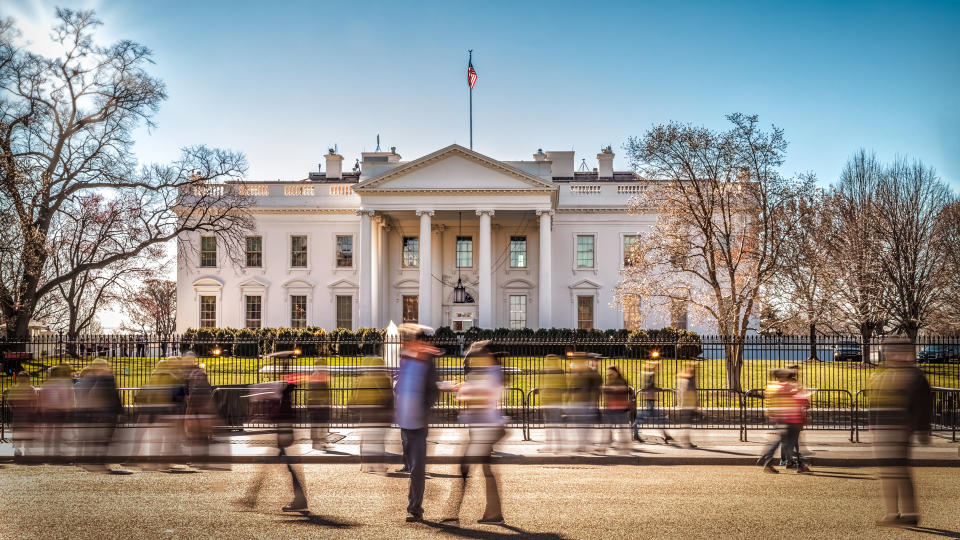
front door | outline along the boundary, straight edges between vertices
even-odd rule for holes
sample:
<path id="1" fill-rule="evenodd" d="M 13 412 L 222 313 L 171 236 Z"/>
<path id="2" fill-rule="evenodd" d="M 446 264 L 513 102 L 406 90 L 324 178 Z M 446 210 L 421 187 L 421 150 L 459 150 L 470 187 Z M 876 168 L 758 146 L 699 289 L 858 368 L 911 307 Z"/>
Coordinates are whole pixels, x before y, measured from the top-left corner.
<path id="1" fill-rule="evenodd" d="M 403 323 L 418 323 L 418 295 L 402 295 L 402 307 L 403 305 L 402 320 Z"/>

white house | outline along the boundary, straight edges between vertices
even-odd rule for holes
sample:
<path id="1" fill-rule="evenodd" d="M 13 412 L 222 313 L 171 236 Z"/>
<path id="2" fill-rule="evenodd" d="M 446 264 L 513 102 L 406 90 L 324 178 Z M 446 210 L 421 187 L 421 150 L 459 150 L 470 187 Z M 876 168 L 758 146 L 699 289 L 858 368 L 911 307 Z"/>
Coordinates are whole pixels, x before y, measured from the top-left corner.
<path id="1" fill-rule="evenodd" d="M 646 181 L 632 172 L 613 171 L 613 154 L 608 147 L 597 156 L 599 168 L 575 173 L 574 151 L 537 152 L 531 161 L 500 161 L 455 144 L 406 163 L 396 152 L 365 152 L 352 172 L 342 171 L 343 157 L 332 152 L 325 156 L 327 170 L 296 182 L 231 183 L 228 187 L 254 197 L 255 230 L 247 236 L 243 266 L 232 263 L 214 237 L 186 236 L 196 249 L 180 252 L 178 271 L 178 332 L 191 327 L 384 327 L 390 322 L 415 321 L 429 326 L 543 328 L 553 327 L 612 328 L 688 327 L 686 308 L 660 310 L 644 305 L 643 298 L 633 298 L 626 309 L 614 306 L 614 295 L 629 248 L 637 233 L 652 228 L 656 215 L 628 213 L 628 202 Z M 457 299 L 457 282 L 463 285 L 466 295 Z M 712 328 L 693 325 L 689 329 L 709 332 Z"/>

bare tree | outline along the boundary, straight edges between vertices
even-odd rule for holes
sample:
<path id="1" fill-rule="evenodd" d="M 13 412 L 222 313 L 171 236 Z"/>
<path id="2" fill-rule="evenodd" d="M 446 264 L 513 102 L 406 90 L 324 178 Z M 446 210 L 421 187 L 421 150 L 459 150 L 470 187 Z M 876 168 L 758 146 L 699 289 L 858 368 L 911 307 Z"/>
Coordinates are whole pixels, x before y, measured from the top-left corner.
<path id="1" fill-rule="evenodd" d="M 787 220 L 798 224 L 793 233 L 784 238 L 778 271 L 774 273 L 764 296 L 767 304 L 776 312 L 781 325 L 801 330 L 809 335 L 810 345 L 809 360 L 819 360 L 817 352 L 817 325 L 831 322 L 833 316 L 836 279 L 832 276 L 833 268 L 829 263 L 826 244 L 831 232 L 831 209 L 822 190 L 813 188 L 784 209 Z"/>
<path id="2" fill-rule="evenodd" d="M 880 211 L 877 194 L 882 182 L 883 170 L 875 155 L 860 148 L 846 163 L 837 184 L 832 187 L 828 204 L 832 207 L 832 232 L 824 238 L 829 264 L 834 281 L 835 298 L 838 311 L 838 327 L 852 331 L 861 336 L 863 363 L 869 363 L 871 356 L 870 345 L 874 334 L 882 330 L 889 319 L 887 304 L 888 286 L 881 262 L 884 240 L 879 227 Z"/>
<path id="3" fill-rule="evenodd" d="M 162 335 L 168 335 L 174 333 L 175 329 L 176 307 L 176 282 L 163 279 L 147 279 L 125 304 L 125 311 L 130 318 L 123 328 L 140 333 L 156 333 Z"/>
<path id="4" fill-rule="evenodd" d="M 946 259 L 946 267 L 943 275 L 944 279 L 941 285 L 943 300 L 939 309 L 929 325 L 931 331 L 944 335 L 956 335 L 960 326 L 960 201 L 954 201 L 942 212 L 937 235 L 942 241 L 942 251 Z"/>
<path id="5" fill-rule="evenodd" d="M 740 374 L 743 362 L 744 339 L 757 310 L 760 292 L 778 269 L 784 240 L 798 225 L 790 222 L 786 207 L 804 187 L 804 181 L 784 179 L 779 173 L 787 143 L 780 128 L 773 127 L 768 133 L 759 129 L 757 116 L 734 114 L 727 116 L 733 127 L 723 132 L 677 123 L 655 126 L 640 138 L 631 138 L 626 145 L 634 167 L 653 180 L 646 183 L 646 191 L 630 202 L 632 211 L 642 212 L 653 207 L 657 212 L 657 220 L 652 233 L 641 235 L 632 266 L 625 271 L 617 295 L 639 295 L 654 304 L 689 303 L 696 315 L 715 321 L 718 331 L 729 339 L 724 351 L 729 389 L 741 391 Z"/>
<path id="6" fill-rule="evenodd" d="M 133 153 L 133 129 L 142 124 L 153 126 L 151 119 L 166 95 L 163 83 L 148 73 L 151 53 L 146 47 L 127 40 L 103 47 L 94 42 L 93 31 L 99 24 L 92 12 L 58 9 L 52 38 L 64 51 L 60 58 L 47 58 L 18 47 L 16 28 L 8 21 L 0 25 L 0 207 L 9 218 L 0 230 L 5 248 L 0 251 L 0 305 L 8 337 L 26 337 L 31 318 L 44 297 L 83 273 L 108 268 L 189 232 L 202 232 L 221 236 L 228 253 L 242 241 L 243 231 L 251 226 L 247 197 L 219 182 L 243 176 L 247 164 L 241 154 L 198 146 L 185 148 L 180 158 L 170 164 L 138 168 Z M 92 258 L 70 268 L 55 272 L 50 265 L 51 229 L 72 198 L 96 192 L 116 202 L 125 219 L 117 219 Z"/>
<path id="7" fill-rule="evenodd" d="M 74 342 L 80 333 L 89 331 L 102 309 L 118 300 L 135 282 L 151 276 L 164 252 L 161 244 L 142 251 L 138 256 L 124 259 L 104 268 L 86 270 L 72 275 L 69 280 L 60 282 L 54 290 L 54 297 L 63 305 L 58 327 L 66 332 L 68 343 Z M 98 258 L 103 244 L 112 242 L 111 234 L 117 227 L 116 221 L 126 219 L 131 215 L 120 200 L 106 201 L 100 194 L 92 193 L 73 198 L 65 203 L 51 226 L 49 265 L 53 275 L 63 275 Z"/>
<path id="8" fill-rule="evenodd" d="M 891 288 L 890 311 L 894 326 L 914 341 L 921 330 L 930 324 L 932 316 L 940 310 L 945 299 L 944 294 L 949 278 L 947 247 L 942 220 L 948 207 L 955 202 L 955 197 L 948 186 L 940 180 L 935 171 L 921 162 L 897 159 L 887 168 L 877 196 L 879 212 L 878 225 L 885 242 L 881 257 L 882 269 Z"/>

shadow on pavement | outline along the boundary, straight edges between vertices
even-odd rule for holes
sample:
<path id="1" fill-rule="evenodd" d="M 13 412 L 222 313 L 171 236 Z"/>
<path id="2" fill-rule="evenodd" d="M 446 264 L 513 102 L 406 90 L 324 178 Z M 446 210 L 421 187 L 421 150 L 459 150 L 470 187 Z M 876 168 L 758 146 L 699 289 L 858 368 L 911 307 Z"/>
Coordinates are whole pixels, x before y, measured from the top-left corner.
<path id="1" fill-rule="evenodd" d="M 341 522 L 311 513 L 306 515 L 296 516 L 285 514 L 289 519 L 280 520 L 284 523 L 291 524 L 307 524 L 336 529 L 345 529 L 358 527 L 360 524 L 353 523 Z"/>
<path id="2" fill-rule="evenodd" d="M 752 453 L 748 453 L 726 450 L 717 449 L 715 448 L 697 447 L 695 450 L 732 455 L 745 456 L 751 457 L 757 455 Z"/>
<path id="3" fill-rule="evenodd" d="M 907 528 L 904 530 L 923 533 L 950 538 L 960 538 L 960 532 L 936 528 L 915 526 Z"/>
<path id="4" fill-rule="evenodd" d="M 820 477 L 825 477 L 845 479 L 868 480 L 876 480 L 872 475 L 866 475 L 858 473 L 835 472 L 831 471 L 825 472 L 815 471 L 809 475 L 811 476 Z"/>
<path id="5" fill-rule="evenodd" d="M 443 533 L 462 538 L 487 539 L 504 539 L 527 538 L 546 540 L 563 540 L 564 536 L 554 533 L 537 533 L 526 531 L 517 527 L 509 525 L 500 525 L 499 528 L 508 530 L 510 533 L 493 530 L 485 530 L 467 529 L 454 525 L 424 520 L 422 523 Z"/>

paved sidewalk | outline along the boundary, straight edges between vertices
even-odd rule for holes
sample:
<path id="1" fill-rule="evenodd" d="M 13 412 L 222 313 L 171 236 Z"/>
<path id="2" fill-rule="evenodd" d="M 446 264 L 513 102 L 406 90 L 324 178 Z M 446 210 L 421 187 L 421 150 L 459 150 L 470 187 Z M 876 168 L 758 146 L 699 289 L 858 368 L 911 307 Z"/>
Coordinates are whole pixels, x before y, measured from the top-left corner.
<path id="1" fill-rule="evenodd" d="M 739 430 L 700 430 L 692 432 L 692 439 L 697 448 L 690 449 L 663 443 L 655 431 L 640 432 L 644 443 L 633 442 L 628 455 L 618 455 L 612 450 L 582 453 L 544 453 L 545 429 L 531 429 L 531 441 L 524 441 L 521 429 L 511 429 L 496 448 L 495 461 L 502 464 L 590 464 L 708 465 L 755 465 L 770 434 L 762 431 L 749 431 L 747 442 L 739 441 Z M 872 466 L 875 462 L 869 433 L 861 433 L 861 443 L 850 443 L 848 431 L 806 431 L 803 436 L 802 445 L 804 454 L 810 456 L 812 465 L 843 466 Z M 336 462 L 338 456 L 345 461 L 356 461 L 359 455 L 360 430 L 355 428 L 340 428 L 332 431 L 346 436 L 328 452 L 312 450 L 307 430 L 298 430 L 294 453 L 309 457 L 330 456 L 329 462 Z M 960 466 L 960 445 L 940 436 L 934 436 L 928 445 L 912 447 L 914 466 Z M 461 428 L 433 428 L 428 439 L 430 456 L 437 462 L 447 462 L 459 455 L 461 442 L 467 431 Z M 230 437 L 233 455 L 255 455 L 274 454 L 271 435 L 253 431 Z M 399 429 L 391 429 L 387 435 L 387 451 L 396 454 L 401 453 Z"/>
<path id="2" fill-rule="evenodd" d="M 601 448 L 588 452 L 544 452 L 545 429 L 530 429 L 531 440 L 523 441 L 522 429 L 508 429 L 506 437 L 496 447 L 495 462 L 500 464 L 539 465 L 754 465 L 771 433 L 760 431 L 749 431 L 747 442 L 739 441 L 739 430 L 694 430 L 691 438 L 697 448 L 685 448 L 663 442 L 655 431 L 640 432 L 644 443 L 632 442 L 628 452 L 616 452 L 612 449 Z M 802 450 L 814 466 L 870 466 L 875 465 L 870 433 L 861 433 L 861 443 L 850 443 L 848 431 L 807 431 L 803 433 Z M 307 463 L 359 463 L 361 429 L 357 428 L 337 428 L 332 431 L 345 437 L 327 451 L 313 450 L 307 429 L 296 429 L 295 443 L 287 454 Z M 256 458 L 276 455 L 274 431 L 252 429 L 244 432 L 234 432 L 222 440 L 229 441 L 215 454 L 231 456 L 237 462 L 253 462 Z M 914 466 L 960 467 L 960 444 L 951 442 L 949 438 L 937 435 L 931 438 L 930 444 L 911 448 Z M 428 446 L 431 463 L 456 463 L 462 450 L 460 443 L 466 436 L 466 428 L 435 428 L 430 431 Z M 386 448 L 390 461 L 399 463 L 401 450 L 399 429 L 389 429 L 387 433 Z M 0 459 L 12 457 L 12 444 L 8 441 L 0 443 Z M 602 430 L 595 430 L 593 435 L 600 436 Z"/>

